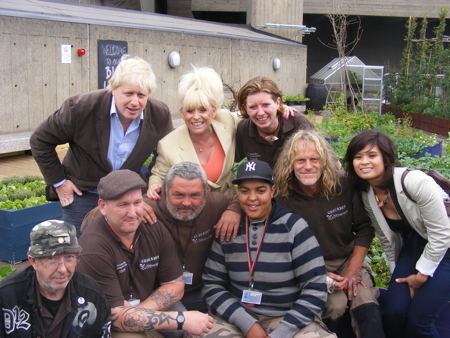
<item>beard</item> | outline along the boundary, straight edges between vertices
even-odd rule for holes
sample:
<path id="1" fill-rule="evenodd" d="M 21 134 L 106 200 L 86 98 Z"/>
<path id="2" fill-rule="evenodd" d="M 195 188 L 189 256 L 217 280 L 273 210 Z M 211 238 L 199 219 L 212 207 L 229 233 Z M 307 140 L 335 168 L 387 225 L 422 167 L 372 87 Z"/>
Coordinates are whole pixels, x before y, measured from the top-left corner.
<path id="1" fill-rule="evenodd" d="M 166 198 L 166 203 L 168 211 L 169 211 L 173 218 L 174 218 L 181 221 L 190 221 L 194 219 L 201 213 L 205 206 L 206 202 L 206 197 L 199 206 L 194 208 L 195 207 L 176 207 L 170 204 L 170 203 Z M 178 212 L 183 211 L 185 210 L 190 210 L 192 213 L 189 215 L 183 215 Z"/>

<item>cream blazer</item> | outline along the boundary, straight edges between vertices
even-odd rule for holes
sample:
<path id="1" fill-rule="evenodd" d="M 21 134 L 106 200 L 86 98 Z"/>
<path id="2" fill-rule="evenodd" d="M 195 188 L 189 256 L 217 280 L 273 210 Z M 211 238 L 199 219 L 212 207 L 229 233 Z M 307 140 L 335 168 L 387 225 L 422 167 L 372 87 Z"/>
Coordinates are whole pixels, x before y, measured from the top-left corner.
<path id="1" fill-rule="evenodd" d="M 405 195 L 401 183 L 401 176 L 406 168 L 394 168 L 393 178 L 398 202 L 407 220 L 413 229 L 422 237 L 428 241 L 419 259 L 416 263 L 416 269 L 420 272 L 427 275 L 432 276 L 450 245 L 450 220 L 447 215 L 443 200 L 447 195 L 431 177 L 418 170 L 412 171 L 407 174 L 404 181 L 405 187 L 410 195 L 417 203 L 413 202 Z M 369 191 L 362 193 L 363 202 L 375 229 L 376 234 L 379 238 L 388 259 L 391 271 L 393 271 L 397 259 L 402 245 L 400 236 L 391 230 L 381 210 L 377 205 L 373 189 L 370 186 Z"/>
<path id="2" fill-rule="evenodd" d="M 200 165 L 194 146 L 191 140 L 187 126 L 184 124 L 174 130 L 159 141 L 157 148 L 157 154 L 156 162 L 151 171 L 151 175 L 149 179 L 149 184 L 161 184 L 163 187 L 163 182 L 166 175 L 171 166 L 177 163 L 187 161 L 193 162 Z M 212 120 L 212 127 L 217 136 L 224 151 L 225 155 L 224 163 L 221 174 L 217 182 L 207 181 L 211 191 L 216 191 L 232 194 L 231 171 L 235 156 L 235 136 L 236 132 L 237 118 L 229 111 L 225 109 L 217 110 L 216 117 Z"/>

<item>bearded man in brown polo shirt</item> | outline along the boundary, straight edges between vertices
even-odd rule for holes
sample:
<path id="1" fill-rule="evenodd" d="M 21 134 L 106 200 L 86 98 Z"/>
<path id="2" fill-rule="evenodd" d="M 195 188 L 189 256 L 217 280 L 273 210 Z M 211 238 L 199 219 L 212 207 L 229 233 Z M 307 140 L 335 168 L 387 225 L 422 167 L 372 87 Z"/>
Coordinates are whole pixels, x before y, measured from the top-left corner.
<path id="1" fill-rule="evenodd" d="M 183 267 L 183 279 L 185 283 L 185 292 L 181 302 L 189 310 L 207 311 L 207 307 L 201 296 L 202 281 L 201 276 L 214 236 L 218 237 L 222 240 L 228 240 L 237 233 L 241 210 L 237 198 L 228 196 L 222 193 L 209 191 L 207 177 L 200 165 L 190 162 L 181 162 L 172 166 L 167 173 L 164 184 L 164 189 L 159 200 L 145 200 L 151 205 L 159 223 L 165 226 L 175 242 L 176 251 Z M 231 219 L 238 219 L 235 223 L 227 223 L 222 220 Z M 231 217 L 221 217 L 229 212 Z M 218 222 L 221 226 L 215 226 Z"/>

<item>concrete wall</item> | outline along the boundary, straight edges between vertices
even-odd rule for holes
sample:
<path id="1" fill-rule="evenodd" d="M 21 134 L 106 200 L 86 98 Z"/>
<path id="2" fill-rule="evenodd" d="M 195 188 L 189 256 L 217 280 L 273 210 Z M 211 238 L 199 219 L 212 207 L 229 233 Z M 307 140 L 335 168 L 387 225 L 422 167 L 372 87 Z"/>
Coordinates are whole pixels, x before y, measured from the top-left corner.
<path id="1" fill-rule="evenodd" d="M 450 8 L 450 4 L 448 0 L 373 0 L 369 1 L 365 0 L 304 0 L 304 14 L 318 14 L 337 13 L 353 15 L 372 16 L 403 17 L 415 16 L 416 17 L 438 17 L 440 9 L 444 7 Z"/>
<path id="2" fill-rule="evenodd" d="M 265 23 L 288 24 L 292 24 L 301 25 L 303 16 L 303 0 L 249 0 L 249 7 L 247 13 L 247 24 L 248 24 L 255 28 Z M 266 29 L 267 32 L 293 40 L 301 42 L 302 36 L 297 30 L 282 28 L 276 28 L 274 29 Z"/>
<path id="3" fill-rule="evenodd" d="M 167 2 L 167 13 L 168 15 L 172 15 L 191 18 L 193 17 L 192 12 L 191 0 L 170 0 L 168 1 Z"/>
<path id="4" fill-rule="evenodd" d="M 302 0 L 303 4 L 303 10 L 305 14 L 326 14 L 335 11 L 339 8 L 343 14 L 360 15 L 402 17 L 407 17 L 412 16 L 421 17 L 425 16 L 430 17 L 438 17 L 439 10 L 444 7 L 450 8 L 449 0 L 347 0 Z M 264 3 L 268 0 L 192 0 L 192 4 L 195 10 L 208 11 L 241 11 L 246 7 L 246 3 L 254 1 Z M 277 11 L 280 7 L 277 1 L 267 12 Z M 168 0 L 169 3 L 184 0 Z M 292 13 L 288 12 L 287 17 Z M 289 2 L 294 3 L 297 1 L 290 1 Z"/>
<path id="5" fill-rule="evenodd" d="M 153 96 L 167 103 L 173 113 L 177 113 L 176 87 L 180 76 L 191 68 L 191 64 L 214 67 L 222 76 L 224 81 L 238 90 L 243 83 L 252 77 L 259 75 L 269 76 L 276 80 L 285 93 L 293 94 L 305 91 L 306 73 L 306 46 L 299 44 L 272 43 L 231 38 L 173 32 L 79 23 L 74 23 L 7 16 L 0 16 L 0 102 L 0 134 L 30 132 L 49 115 L 54 112 L 67 97 L 92 90 L 97 88 L 97 40 L 121 40 L 128 41 L 129 54 L 141 56 L 152 64 L 158 79 L 158 87 Z M 174 49 L 180 52 L 182 61 L 181 67 L 172 70 L 167 64 L 167 54 Z M 72 44 L 72 64 L 61 64 L 61 44 Z M 275 72 L 272 68 L 272 61 L 274 57 L 279 57 L 282 63 L 280 71 Z M 88 51 L 85 56 L 78 56 L 76 52 L 77 48 L 84 48 Z"/>
<path id="6" fill-rule="evenodd" d="M 225 0 L 227 1 L 221 0 L 192 0 L 192 11 L 214 11 L 237 12 L 246 12 L 248 7 L 248 0 Z M 170 0 L 173 1 L 178 1 L 176 0 Z"/>

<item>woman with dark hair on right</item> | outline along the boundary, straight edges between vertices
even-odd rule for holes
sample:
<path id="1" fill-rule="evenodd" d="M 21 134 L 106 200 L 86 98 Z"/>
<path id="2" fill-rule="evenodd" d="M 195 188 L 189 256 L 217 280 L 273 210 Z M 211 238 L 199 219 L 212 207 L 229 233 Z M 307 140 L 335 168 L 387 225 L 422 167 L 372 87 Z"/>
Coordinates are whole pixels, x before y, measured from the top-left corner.
<path id="1" fill-rule="evenodd" d="M 397 166 L 396 152 L 393 142 L 384 134 L 375 130 L 368 130 L 362 132 L 351 140 L 344 160 L 349 174 L 355 185 L 362 193 L 362 198 L 373 225 L 387 256 L 392 273 L 392 277 L 382 308 L 386 337 L 440 337 L 434 322 L 450 300 L 450 224 L 443 201 L 448 196 L 433 179 L 421 171 L 417 170 L 410 171 L 404 178 L 404 190 L 402 186 L 402 174 L 408 169 Z M 411 198 L 406 197 L 405 190 L 409 193 Z"/>

